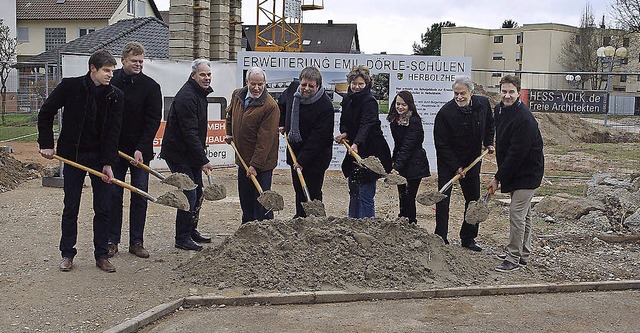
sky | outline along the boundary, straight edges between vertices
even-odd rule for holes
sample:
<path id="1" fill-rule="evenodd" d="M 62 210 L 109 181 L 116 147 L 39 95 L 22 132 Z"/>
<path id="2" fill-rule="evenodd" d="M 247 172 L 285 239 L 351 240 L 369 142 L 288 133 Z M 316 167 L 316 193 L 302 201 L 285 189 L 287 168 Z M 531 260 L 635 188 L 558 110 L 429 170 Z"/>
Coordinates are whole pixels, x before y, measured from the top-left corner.
<path id="1" fill-rule="evenodd" d="M 335 23 L 357 23 L 361 51 L 370 54 L 385 52 L 389 54 L 412 54 L 412 46 L 414 42 L 420 42 L 421 34 L 427 31 L 433 23 L 450 21 L 459 26 L 493 29 L 499 29 L 504 20 L 509 19 L 516 21 L 519 25 L 537 23 L 558 23 L 576 26 L 580 26 L 580 18 L 586 4 L 590 4 L 597 23 L 601 21 L 604 14 L 606 24 L 613 23 L 609 13 L 612 0 L 531 0 L 527 1 L 515 0 L 469 0 L 464 2 L 448 0 L 324 0 L 324 9 L 304 12 L 303 23 L 324 23 L 331 19 Z M 243 24 L 256 24 L 256 0 L 243 0 L 242 16 Z M 154 0 L 160 11 L 169 10 L 169 0 Z M 323 0 L 302 0 L 306 4 L 320 4 Z M 277 0 L 277 4 L 281 4 L 283 0 Z M 272 5 L 271 1 L 266 2 Z"/>

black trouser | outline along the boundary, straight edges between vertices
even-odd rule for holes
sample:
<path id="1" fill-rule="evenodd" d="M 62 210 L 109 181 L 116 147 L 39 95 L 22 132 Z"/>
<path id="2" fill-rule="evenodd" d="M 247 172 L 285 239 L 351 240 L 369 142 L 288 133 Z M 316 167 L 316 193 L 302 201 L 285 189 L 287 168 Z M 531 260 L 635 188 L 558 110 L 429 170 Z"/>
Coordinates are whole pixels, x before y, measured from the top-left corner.
<path id="1" fill-rule="evenodd" d="M 306 184 L 309 191 L 310 199 L 322 201 L 322 190 L 325 171 L 323 170 L 307 170 L 303 168 L 302 173 Z M 307 216 L 303 208 L 301 203 L 307 201 L 297 172 L 293 167 L 291 167 L 292 179 L 296 196 L 296 213 L 294 217 L 305 217 Z"/>
<path id="2" fill-rule="evenodd" d="M 445 243 L 449 243 L 447 237 L 448 231 L 449 209 L 450 203 L 451 187 L 444 193 L 448 196 L 436 204 L 436 225 L 435 234 L 441 236 Z M 465 214 L 470 201 L 475 201 L 479 199 L 480 195 L 480 179 L 478 175 L 474 177 L 461 179 L 459 181 L 465 200 Z M 474 243 L 478 233 L 479 224 L 472 225 L 463 221 L 460 234 L 462 245 L 466 245 Z M 442 188 L 455 174 L 444 174 L 438 173 L 438 188 Z"/>
<path id="3" fill-rule="evenodd" d="M 187 175 L 198 186 L 193 190 L 183 190 L 184 193 L 189 203 L 189 211 L 184 211 L 177 208 L 176 219 L 176 231 L 175 242 L 183 242 L 190 238 L 195 227 L 194 222 L 195 214 L 197 209 L 197 205 L 202 201 L 200 199 L 203 193 L 202 171 L 201 167 L 195 167 L 180 163 L 170 161 L 166 161 L 169 168 L 172 173 L 182 173 Z"/>
<path id="4" fill-rule="evenodd" d="M 418 178 L 416 179 L 408 179 L 406 185 L 398 185 L 399 203 L 399 217 L 407 217 L 410 223 L 417 223 L 416 212 L 416 197 L 420 183 L 422 178 Z"/>

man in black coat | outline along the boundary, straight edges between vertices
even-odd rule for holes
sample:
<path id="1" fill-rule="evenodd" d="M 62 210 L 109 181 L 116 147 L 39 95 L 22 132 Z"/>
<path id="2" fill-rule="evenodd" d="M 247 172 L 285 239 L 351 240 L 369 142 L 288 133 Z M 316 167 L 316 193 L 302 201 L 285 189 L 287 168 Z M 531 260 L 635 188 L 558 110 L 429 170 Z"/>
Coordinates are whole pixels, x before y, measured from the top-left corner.
<path id="1" fill-rule="evenodd" d="M 493 154 L 494 120 L 488 98 L 481 96 L 473 95 L 474 86 L 472 80 L 467 76 L 461 76 L 456 78 L 452 86 L 454 98 L 443 106 L 436 115 L 433 132 L 437 157 L 438 179 L 438 187 L 442 188 L 447 182 L 457 174 L 461 176 L 459 181 L 465 200 L 465 213 L 470 201 L 477 201 L 480 196 L 480 177 L 481 161 L 467 172 L 463 172 L 464 168 L 472 163 L 481 153 L 483 147 Z M 436 227 L 435 231 L 448 245 L 448 224 L 451 187 L 443 193 L 448 196 L 436 204 Z M 483 249 L 474 241 L 478 234 L 478 224 L 472 225 L 463 220 L 462 226 L 460 231 L 461 245 L 474 251 L 480 251 Z"/>
<path id="2" fill-rule="evenodd" d="M 296 169 L 301 170 L 308 189 L 311 200 L 322 200 L 322 189 L 325 172 L 328 168 L 332 157 L 334 114 L 333 103 L 325 93 L 322 84 L 322 75 L 316 67 L 307 67 L 300 72 L 299 80 L 291 83 L 278 100 L 280 112 L 279 128 L 282 133 L 287 133 L 288 140 L 297 159 L 297 163 L 294 163 L 290 154 L 287 149 L 287 162 L 291 167 L 293 184 L 296 195 L 296 213 L 294 217 L 307 217 L 301 203 L 306 200 Z"/>
<path id="3" fill-rule="evenodd" d="M 510 193 L 511 199 L 509 208 L 510 224 L 510 235 L 506 253 L 497 257 L 504 260 L 495 270 L 502 272 L 513 271 L 526 264 L 531 253 L 531 233 L 532 229 L 531 216 L 531 202 L 536 188 L 540 186 L 544 172 L 543 142 L 537 122 L 528 106 L 519 99 L 520 81 L 516 76 L 506 75 L 501 80 L 501 103 L 495 106 L 496 132 L 496 156 L 498 168 L 489 188 L 495 192 L 499 187 L 502 193 Z"/>
<path id="4" fill-rule="evenodd" d="M 109 184 L 114 177 L 112 167 L 118 163 L 117 143 L 120 134 L 124 99 L 122 91 L 110 85 L 116 63 L 115 58 L 105 50 L 99 50 L 92 54 L 89 60 L 89 71 L 86 75 L 72 78 L 65 78 L 53 91 L 42 106 L 38 115 L 38 142 L 41 156 L 50 159 L 57 155 L 103 173 L 103 178 L 90 174 L 94 207 L 93 231 L 94 255 L 97 267 L 107 272 L 115 272 L 115 267 L 109 262 L 107 246 L 108 238 L 108 214 L 110 199 Z M 73 267 L 73 260 L 77 252 L 76 248 L 79 210 L 83 185 L 87 172 L 68 165 L 63 168 L 64 186 L 64 206 L 62 216 L 62 232 L 59 249 L 63 258 L 58 268 L 62 271 L 70 271 Z M 56 148 L 54 146 L 53 122 L 58 110 L 64 107 L 61 129 Z"/>
<path id="5" fill-rule="evenodd" d="M 162 115 L 162 97 L 160 86 L 151 78 L 142 73 L 144 57 L 144 48 L 139 42 L 129 42 L 124 47 L 122 53 L 122 69 L 116 70 L 111 83 L 124 92 L 124 109 L 122 127 L 119 143 L 119 150 L 135 159 L 131 163 L 122 157 L 113 169 L 115 178 L 125 182 L 126 171 L 130 171 L 131 185 L 146 192 L 148 191 L 149 174 L 146 170 L 136 167 L 137 163 L 149 164 L 153 157 L 153 141 L 159 127 Z M 130 198 L 129 231 L 129 252 L 141 258 L 148 258 L 149 254 L 143 245 L 143 237 L 147 208 L 147 199 L 132 193 Z M 112 194 L 109 224 L 109 257 L 113 257 L 118 251 L 118 246 L 120 242 L 123 217 L 123 188 L 112 184 Z"/>
<path id="6" fill-rule="evenodd" d="M 177 210 L 176 219 L 176 225 L 175 248 L 200 251 L 203 247 L 196 242 L 211 242 L 210 237 L 204 236 L 196 229 L 195 219 L 203 192 L 202 172 L 213 171 L 213 166 L 209 161 L 206 154 L 206 139 L 208 120 L 207 112 L 208 104 L 207 97 L 213 90 L 210 86 L 212 75 L 210 61 L 203 59 L 197 59 L 192 62 L 190 77 L 175 96 L 170 109 L 163 139 L 160 157 L 164 159 L 172 172 L 179 172 L 188 175 L 197 185 L 196 189 L 183 191 L 189 202 L 189 211 Z"/>

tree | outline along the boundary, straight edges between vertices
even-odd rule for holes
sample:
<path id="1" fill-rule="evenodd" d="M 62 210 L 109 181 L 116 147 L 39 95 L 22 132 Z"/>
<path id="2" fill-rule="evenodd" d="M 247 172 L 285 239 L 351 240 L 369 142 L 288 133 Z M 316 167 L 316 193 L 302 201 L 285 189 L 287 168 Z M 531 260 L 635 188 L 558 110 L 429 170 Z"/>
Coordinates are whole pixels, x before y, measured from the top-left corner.
<path id="1" fill-rule="evenodd" d="M 599 70 L 596 49 L 602 45 L 602 33 L 603 29 L 596 27 L 595 20 L 590 4 L 586 4 L 581 17 L 581 24 L 575 35 L 568 38 L 563 42 L 558 61 L 565 71 L 574 72 L 595 72 Z M 582 76 L 582 84 L 588 80 L 592 80 L 592 87 L 597 87 L 597 76 L 586 77 Z"/>
<path id="2" fill-rule="evenodd" d="M 448 21 L 444 22 L 436 23 L 432 24 L 430 28 L 423 34 L 421 34 L 421 44 L 414 42 L 413 46 L 413 50 L 415 55 L 441 55 L 441 27 L 456 27 L 455 23 Z"/>
<path id="3" fill-rule="evenodd" d="M 640 0 L 617 0 L 612 2 L 611 7 L 612 16 L 616 18 L 617 23 L 619 24 L 620 28 L 624 29 L 630 32 L 640 32 Z"/>
<path id="4" fill-rule="evenodd" d="M 518 28 L 519 26 L 517 22 L 511 19 L 506 19 L 508 20 L 503 21 L 501 28 Z"/>
<path id="5" fill-rule="evenodd" d="M 4 20 L 0 19 L 0 93 L 2 100 L 2 117 L 1 115 L 3 127 L 6 123 L 5 117 L 6 111 L 6 103 L 7 83 L 10 71 L 12 70 L 15 63 L 16 55 L 16 47 L 17 43 L 16 39 L 10 37 L 10 30 L 8 26 L 4 24 Z"/>

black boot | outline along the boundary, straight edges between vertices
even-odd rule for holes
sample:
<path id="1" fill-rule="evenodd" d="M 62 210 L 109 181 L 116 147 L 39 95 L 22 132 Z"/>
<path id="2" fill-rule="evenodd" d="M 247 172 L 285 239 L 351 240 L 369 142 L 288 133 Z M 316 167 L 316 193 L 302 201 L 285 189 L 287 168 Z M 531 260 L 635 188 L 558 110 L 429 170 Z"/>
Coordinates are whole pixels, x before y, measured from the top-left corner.
<path id="1" fill-rule="evenodd" d="M 198 224 L 199 220 L 199 215 L 200 209 L 202 205 L 202 196 L 200 202 L 196 208 L 193 218 L 193 222 L 192 224 L 193 228 L 191 233 L 191 237 L 195 242 L 202 243 L 211 243 L 211 238 L 210 236 L 201 234 L 197 229 Z"/>

